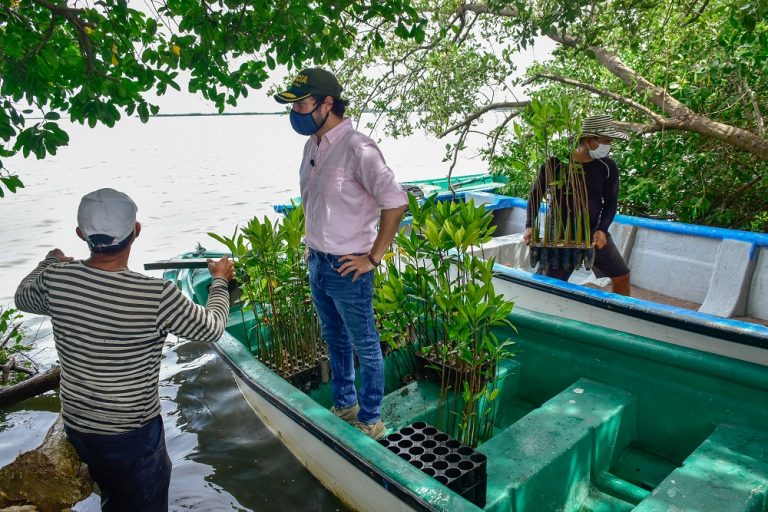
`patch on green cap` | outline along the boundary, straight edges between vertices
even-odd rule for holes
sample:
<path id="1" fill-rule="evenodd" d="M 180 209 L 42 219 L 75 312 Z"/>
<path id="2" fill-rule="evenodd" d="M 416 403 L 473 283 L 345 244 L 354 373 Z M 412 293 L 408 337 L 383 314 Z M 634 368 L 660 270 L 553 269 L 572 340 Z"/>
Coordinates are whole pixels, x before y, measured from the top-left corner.
<path id="1" fill-rule="evenodd" d="M 281 103 L 290 103 L 299 101 L 311 95 L 326 96 L 331 96 L 337 98 L 341 98 L 342 88 L 335 76 L 331 73 L 325 70 L 318 68 L 310 68 L 302 71 L 295 77 L 290 87 L 284 91 L 274 95 L 275 100 Z"/>

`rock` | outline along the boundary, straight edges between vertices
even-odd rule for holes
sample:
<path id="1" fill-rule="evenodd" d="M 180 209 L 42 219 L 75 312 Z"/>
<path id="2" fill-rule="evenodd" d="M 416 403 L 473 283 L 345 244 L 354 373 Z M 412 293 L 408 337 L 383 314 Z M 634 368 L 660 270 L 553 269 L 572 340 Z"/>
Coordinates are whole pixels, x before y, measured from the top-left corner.
<path id="1" fill-rule="evenodd" d="M 64 431 L 62 418 L 59 416 L 48 432 L 43 442 L 38 448 L 21 454 L 10 464 L 0 469 L 0 507 L 9 507 L 0 512 L 12 511 L 17 512 L 28 511 L 51 512 L 59 512 L 70 507 L 89 496 L 93 491 L 93 486 L 85 464 L 81 462 L 74 448 L 68 440 Z"/>

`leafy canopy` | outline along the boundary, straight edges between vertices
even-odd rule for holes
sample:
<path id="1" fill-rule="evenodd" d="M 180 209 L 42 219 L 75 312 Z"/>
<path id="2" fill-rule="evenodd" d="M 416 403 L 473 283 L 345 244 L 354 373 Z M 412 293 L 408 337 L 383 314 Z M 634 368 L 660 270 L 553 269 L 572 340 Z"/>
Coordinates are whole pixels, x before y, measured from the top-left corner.
<path id="1" fill-rule="evenodd" d="M 67 144 L 68 136 L 58 123 L 62 116 L 80 124 L 112 126 L 125 115 L 138 115 L 143 122 L 160 109 L 148 99 L 171 88 L 181 90 L 181 78 L 189 78 L 187 89 L 213 102 L 220 112 L 263 85 L 269 73 L 278 66 L 297 69 L 308 63 L 322 64 L 341 58 L 353 42 L 374 48 L 385 43 L 379 26 L 383 22 L 394 23 L 403 37 L 419 36 L 422 21 L 407 0 L 330 1 L 298 0 L 259 1 L 243 0 L 180 0 L 154 1 L 100 0 L 96 1 L 4 0 L 0 4 L 0 158 L 19 153 L 43 158 Z M 22 184 L 0 165 L 0 195 L 3 186 L 12 192 Z"/>
<path id="2" fill-rule="evenodd" d="M 623 0 L 618 2 L 575 0 L 548 0 L 471 3 L 445 0 L 415 4 L 429 18 L 423 41 L 397 40 L 382 48 L 360 48 L 356 59 L 347 59 L 342 68 L 356 76 L 355 87 L 362 89 L 370 107 L 386 113 L 375 121 L 397 136 L 421 127 L 440 137 L 450 136 L 445 159 L 452 160 L 471 135 L 485 137 L 487 143 L 481 153 L 493 171 L 510 177 L 509 192 L 525 196 L 541 162 L 527 139 L 532 127 L 519 117 L 532 96 L 549 105 L 567 98 L 578 116 L 607 112 L 636 134 L 628 144 L 617 144 L 614 153 L 622 171 L 621 210 L 627 213 L 759 231 L 768 231 L 768 141 L 764 135 L 768 105 L 768 26 L 765 3 L 746 0 Z M 530 67 L 522 77 L 517 71 L 521 51 L 543 35 L 558 44 L 551 59 Z"/>

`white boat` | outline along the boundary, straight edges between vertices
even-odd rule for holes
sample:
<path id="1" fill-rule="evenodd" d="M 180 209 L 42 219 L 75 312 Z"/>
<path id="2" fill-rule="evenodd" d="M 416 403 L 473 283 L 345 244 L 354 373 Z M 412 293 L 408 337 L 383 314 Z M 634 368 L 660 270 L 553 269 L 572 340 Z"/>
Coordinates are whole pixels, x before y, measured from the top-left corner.
<path id="1" fill-rule="evenodd" d="M 566 282 L 535 274 L 529 262 L 528 250 L 522 239 L 526 216 L 527 200 L 481 191 L 464 193 L 464 198 L 484 205 L 493 212 L 497 229 L 494 240 L 482 247 L 482 255 L 496 260 L 496 288 L 516 301 L 518 307 L 590 323 L 663 341 L 762 364 L 768 364 L 765 350 L 768 346 L 768 235 L 764 234 L 617 215 L 609 230 L 631 271 L 634 298 L 610 293 L 609 279 L 595 279 L 591 272 L 579 270 Z"/>

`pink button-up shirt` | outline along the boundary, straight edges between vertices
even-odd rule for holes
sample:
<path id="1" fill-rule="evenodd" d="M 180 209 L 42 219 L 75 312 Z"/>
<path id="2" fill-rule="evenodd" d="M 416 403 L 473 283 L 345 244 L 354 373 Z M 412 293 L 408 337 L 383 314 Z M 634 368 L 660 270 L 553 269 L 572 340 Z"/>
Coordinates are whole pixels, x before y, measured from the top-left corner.
<path id="1" fill-rule="evenodd" d="M 377 224 L 381 209 L 397 208 L 407 204 L 407 195 L 396 181 L 392 170 L 388 167 L 380 150 L 372 139 L 353 129 L 351 120 L 347 118 L 322 136 L 319 145 L 315 136 L 311 136 L 305 145 L 300 170 L 300 188 L 306 223 L 306 244 L 313 249 L 338 256 L 369 251 L 377 235 Z"/>

